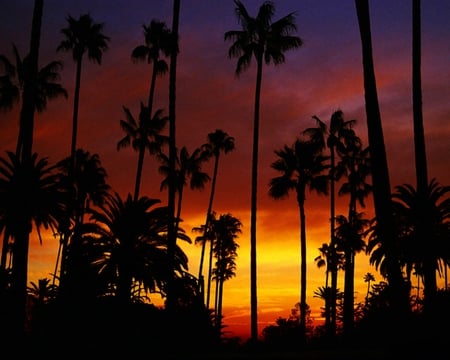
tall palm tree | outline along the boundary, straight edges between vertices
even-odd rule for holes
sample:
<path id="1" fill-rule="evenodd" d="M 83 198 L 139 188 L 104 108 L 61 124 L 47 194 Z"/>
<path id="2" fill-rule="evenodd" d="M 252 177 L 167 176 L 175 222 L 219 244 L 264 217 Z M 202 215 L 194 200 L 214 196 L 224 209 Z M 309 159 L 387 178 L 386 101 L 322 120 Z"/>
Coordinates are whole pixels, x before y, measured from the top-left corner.
<path id="1" fill-rule="evenodd" d="M 300 289 L 300 325 L 301 335 L 305 340 L 306 330 L 306 314 L 307 310 L 306 293 L 307 280 L 306 237 L 306 221 L 305 208 L 306 190 L 315 191 L 319 194 L 328 194 L 328 182 L 327 175 L 323 173 L 330 167 L 325 162 L 330 158 L 319 153 L 315 144 L 301 139 L 297 139 L 292 147 L 285 145 L 283 149 L 277 150 L 274 153 L 279 157 L 270 166 L 282 175 L 270 179 L 269 194 L 273 199 L 281 199 L 286 198 L 291 190 L 296 191 L 296 197 L 300 215 L 300 255 L 301 261 L 300 268 L 301 272 Z"/>
<path id="2" fill-rule="evenodd" d="M 82 64 L 85 53 L 89 60 L 101 65 L 103 52 L 107 50 L 110 38 L 102 33 L 104 27 L 104 23 L 95 23 L 89 14 L 82 14 L 77 20 L 69 14 L 66 19 L 68 23 L 67 27 L 62 29 L 61 32 L 65 37 L 57 47 L 57 51 L 71 51 L 73 59 L 76 64 L 76 77 L 73 110 L 73 116 L 71 148 L 71 156 L 74 157 L 77 146 L 77 136 L 78 120 L 79 100 L 81 81 Z"/>
<path id="3" fill-rule="evenodd" d="M 39 158 L 35 152 L 29 161 L 20 160 L 13 152 L 7 152 L 8 158 L 0 157 L 0 232 L 4 233 L 6 242 L 12 246 L 8 249 L 12 262 L 7 260 L 8 253 L 3 248 L 1 268 L 1 275 L 10 274 L 10 278 L 0 281 L 4 285 L 9 283 L 10 305 L 0 306 L 1 311 L 8 310 L 8 314 L 2 313 L 5 326 L 12 326 L 11 333 L 18 336 L 24 331 L 25 310 L 27 290 L 29 241 L 31 232 L 35 230 L 42 243 L 41 229 L 47 229 L 54 233 L 66 217 L 67 207 L 67 191 L 63 184 L 62 174 L 58 171 L 56 165 L 50 165 L 47 158 Z M 7 269 L 7 262 L 11 263 L 11 269 Z"/>
<path id="4" fill-rule="evenodd" d="M 213 271 L 213 277 L 216 281 L 215 313 L 216 327 L 220 335 L 220 330 L 222 326 L 222 315 L 223 293 L 224 282 L 235 276 L 237 251 L 239 247 L 236 239 L 241 232 L 242 224 L 240 220 L 229 213 L 225 214 L 221 214 L 218 219 L 212 219 L 211 230 L 215 239 L 214 244 L 213 251 L 216 262 Z"/>
<path id="5" fill-rule="evenodd" d="M 343 253 L 341 253 L 335 244 L 332 248 L 331 243 L 323 243 L 319 250 L 320 254 L 314 259 L 316 265 L 320 268 L 325 266 L 325 284 L 324 288 L 329 296 L 324 298 L 325 302 L 325 328 L 328 334 L 334 335 L 332 334 L 336 333 L 331 330 L 335 328 L 335 324 L 331 326 L 332 321 L 336 321 L 336 314 L 332 315 L 336 308 L 337 295 L 339 292 L 333 286 L 329 286 L 329 274 L 333 268 L 337 271 L 343 269 L 344 260 Z"/>
<path id="6" fill-rule="evenodd" d="M 143 24 L 145 44 L 136 46 L 132 51 L 131 57 L 134 62 L 139 61 L 147 61 L 148 64 L 153 64 L 152 68 L 152 72 L 149 92 L 147 106 L 149 110 L 149 115 L 152 115 L 153 102 L 157 75 L 162 75 L 168 72 L 168 64 L 160 55 L 169 56 L 171 52 L 171 48 L 172 44 L 170 31 L 164 22 L 153 19 L 148 26 Z"/>
<path id="7" fill-rule="evenodd" d="M 31 197 L 41 190 L 41 176 L 47 165 L 46 159 L 36 163 L 37 156 L 32 151 L 34 128 L 34 121 L 38 68 L 41 28 L 43 9 L 43 0 L 35 0 L 31 29 L 30 49 L 27 64 L 24 69 L 24 87 L 22 99 L 22 106 L 20 114 L 19 129 L 21 144 L 20 150 L 15 158 L 8 152 L 10 163 L 3 161 L 1 166 L 6 170 L 1 175 L 5 177 L 6 187 L 15 190 L 16 199 L 2 204 L 10 209 L 18 217 L 8 218 L 13 224 L 12 229 L 5 229 L 4 246 L 8 246 L 9 236 L 14 238 L 12 251 L 13 255 L 11 277 L 11 297 L 12 303 L 1 307 L 8 310 L 8 314 L 1 314 L 5 321 L 5 329 L 9 329 L 12 336 L 22 336 L 24 331 L 28 264 L 29 236 L 32 227 L 33 217 L 37 214 L 32 211 L 37 209 L 36 205 L 31 203 Z M 38 218 L 38 225 L 52 221 L 47 217 Z M 38 185 L 31 189 L 26 185 Z M 7 275 L 2 270 L 0 276 Z"/>
<path id="8" fill-rule="evenodd" d="M 19 134 L 20 145 L 17 154 L 25 162 L 32 161 L 33 154 L 32 145 L 33 147 L 34 124 L 34 116 L 36 108 L 36 97 L 38 80 L 38 71 L 39 55 L 41 28 L 43 11 L 43 0 L 35 0 L 31 30 L 30 50 L 28 54 L 27 64 L 24 68 L 24 84 L 22 98 L 22 108 L 20 113 Z"/>
<path id="9" fill-rule="evenodd" d="M 123 107 L 125 115 L 125 120 L 120 119 L 120 127 L 127 134 L 117 144 L 117 151 L 130 145 L 138 152 L 138 159 L 135 183 L 134 196 L 134 200 L 139 199 L 140 186 L 141 182 L 145 151 L 148 150 L 151 155 L 160 154 L 162 145 L 168 143 L 168 137 L 161 133 L 165 128 L 169 118 L 163 115 L 163 109 L 158 109 L 155 113 L 153 117 L 149 117 L 149 108 L 144 106 L 142 102 L 138 122 L 134 117 L 128 107 Z"/>
<path id="10" fill-rule="evenodd" d="M 373 58 L 369 5 L 368 0 L 355 0 L 356 11 L 361 39 L 365 101 L 369 145 L 372 164 L 372 175 L 374 206 L 380 233 L 386 243 L 387 251 L 387 262 L 388 280 L 391 287 L 393 315 L 403 317 L 409 310 L 409 300 L 400 267 L 398 248 L 396 243 L 393 214 L 392 210 L 390 181 L 379 106 Z"/>
<path id="11" fill-rule="evenodd" d="M 208 230 L 208 222 L 211 215 L 213 204 L 216 186 L 219 164 L 220 155 L 223 151 L 224 155 L 235 149 L 234 137 L 229 136 L 227 133 L 220 129 L 216 129 L 215 131 L 208 134 L 208 143 L 204 145 L 210 156 L 214 157 L 214 167 L 210 194 L 208 206 L 205 223 L 203 230 L 204 230 L 204 236 L 207 228 Z M 206 238 L 203 238 L 202 245 L 198 279 L 200 283 L 201 291 L 202 293 L 204 288 L 203 273 L 203 267 L 206 244 Z M 210 273 L 207 278 L 210 279 Z"/>
<path id="12" fill-rule="evenodd" d="M 168 202 L 169 215 L 168 234 L 168 248 L 169 258 L 173 258 L 175 254 L 176 244 L 175 209 L 175 201 L 177 188 L 176 179 L 176 159 L 177 155 L 176 136 L 176 79 L 177 61 L 179 49 L 179 27 L 180 5 L 180 0 L 173 0 L 172 32 L 171 45 L 172 50 L 170 55 L 169 76 L 169 154 L 168 161 L 169 165 Z M 169 311 L 169 317 L 174 321 L 176 320 L 170 315 L 175 315 L 174 310 L 176 305 L 175 286 L 175 277 L 168 285 L 168 295 L 166 307 Z M 169 290 L 173 287 L 173 291 Z"/>
<path id="13" fill-rule="evenodd" d="M 85 243 L 92 254 L 91 260 L 100 275 L 114 291 L 116 297 L 123 303 L 130 303 L 133 298 L 133 286 L 135 282 L 143 285 L 145 292 L 153 293 L 158 291 L 165 296 L 167 282 L 172 270 L 176 270 L 180 277 L 187 268 L 188 260 L 181 248 L 177 248 L 176 255 L 176 269 L 169 269 L 167 265 L 169 261 L 167 251 L 167 220 L 168 214 L 166 206 L 158 207 L 160 199 L 152 199 L 144 196 L 135 201 L 129 193 L 124 201 L 117 193 L 107 199 L 105 203 L 97 209 L 91 209 L 90 221 L 83 224 L 82 235 Z M 191 240 L 180 230 L 177 237 L 186 241 Z"/>
<path id="14" fill-rule="evenodd" d="M 412 0 L 412 87 L 414 140 L 415 164 L 416 180 L 417 192 L 419 196 L 419 200 L 424 202 L 422 209 L 426 208 L 428 189 L 428 176 L 425 141 L 422 107 L 421 67 L 421 0 Z M 433 298 L 436 294 L 437 288 L 435 278 L 435 269 L 433 255 L 423 263 L 424 293 L 425 297 L 424 310 L 428 311 L 430 305 L 432 306 Z M 421 221 L 417 226 L 416 230 L 419 237 L 427 238 L 428 227 L 431 225 Z M 423 213 L 423 219 L 427 219 L 427 214 Z"/>
<path id="15" fill-rule="evenodd" d="M 336 204 L 335 197 L 336 193 L 335 188 L 335 184 L 339 179 L 336 169 L 336 155 L 344 148 L 347 143 L 352 142 L 355 137 L 355 133 L 352 127 L 356 124 L 356 120 L 344 120 L 344 114 L 342 110 L 337 110 L 331 115 L 329 126 L 317 116 L 313 116 L 317 123 L 317 127 L 308 128 L 302 133 L 310 138 L 312 142 L 316 143 L 320 150 L 329 149 L 330 155 L 330 243 L 329 252 L 336 252 L 336 242 L 334 238 L 335 230 L 335 210 Z M 336 330 L 336 300 L 333 296 L 338 292 L 334 291 L 331 294 L 331 308 L 329 312 L 331 317 L 330 322 L 326 328 L 329 335 L 335 334 Z M 326 264 L 330 266 L 329 271 L 331 274 L 331 287 L 335 289 L 337 288 L 338 265 L 334 260 Z M 338 257 L 330 253 L 329 260 Z"/>
<path id="16" fill-rule="evenodd" d="M 363 213 L 356 213 L 352 210 L 348 217 L 341 215 L 336 217 L 337 226 L 336 229 L 336 235 L 339 249 L 344 252 L 345 261 L 344 266 L 345 271 L 344 292 L 343 320 L 344 330 L 344 334 L 349 334 L 353 328 L 354 322 L 354 281 L 355 259 L 355 255 L 365 249 L 364 237 L 366 228 L 369 226 L 370 221 L 363 218 Z"/>
<path id="17" fill-rule="evenodd" d="M 55 278 L 57 272 L 59 257 L 61 255 L 60 278 L 60 289 L 64 295 L 69 294 L 77 289 L 71 287 L 72 285 L 76 286 L 82 284 L 72 283 L 73 279 L 76 283 L 77 263 L 81 261 L 81 241 L 79 230 L 83 223 L 87 211 L 93 206 L 99 206 L 103 204 L 107 197 L 111 188 L 107 181 L 107 173 L 101 162 L 100 158 L 98 154 L 92 154 L 88 151 L 81 149 L 77 149 L 75 156 L 75 165 L 73 169 L 73 158 L 70 156 L 63 159 L 57 165 L 64 176 L 63 181 L 66 188 L 71 195 L 68 212 L 69 221 L 67 221 L 60 227 L 59 232 L 61 237 L 60 246 L 55 267 Z M 69 292 L 65 292 L 68 288 Z"/>
<path id="18" fill-rule="evenodd" d="M 338 247 L 344 252 L 345 260 L 344 308 L 344 331 L 347 333 L 353 329 L 354 319 L 354 269 L 355 253 L 363 250 L 365 245 L 362 239 L 364 230 L 368 225 L 369 221 L 362 218 L 362 214 L 358 212 L 357 208 L 358 202 L 361 207 L 365 207 L 365 198 L 372 192 L 372 186 L 365 181 L 371 172 L 369 152 L 369 148 L 362 148 L 362 142 L 356 136 L 351 141 L 339 151 L 341 159 L 338 164 L 336 171 L 340 177 L 344 176 L 346 180 L 341 186 L 338 193 L 340 195 L 349 195 L 349 209 L 347 218 L 340 216 L 338 221 L 340 225 L 340 230 L 336 232 Z"/>
<path id="19" fill-rule="evenodd" d="M 13 43 L 14 64 L 4 55 L 0 55 L 0 63 L 4 70 L 4 75 L 0 75 L 0 110 L 8 111 L 23 98 L 26 70 L 25 68 L 29 62 L 29 57 L 22 58 L 16 46 Z M 60 80 L 60 75 L 63 65 L 61 61 L 52 61 L 40 69 L 37 75 L 36 91 L 33 93 L 35 97 L 34 101 L 36 111 L 40 113 L 46 109 L 48 101 L 62 96 L 68 98 L 67 92 L 58 81 Z M 23 128 L 19 128 L 19 132 L 16 151 L 19 157 L 22 147 Z"/>
<path id="20" fill-rule="evenodd" d="M 256 85 L 255 90 L 254 113 L 251 182 L 251 207 L 250 240 L 251 252 L 250 256 L 251 316 L 251 340 L 258 341 L 257 314 L 257 270 L 256 247 L 256 222 L 258 161 L 259 139 L 260 105 L 263 63 L 278 65 L 285 63 L 285 52 L 296 49 L 302 46 L 303 42 L 301 38 L 293 35 L 297 30 L 295 22 L 295 13 L 290 13 L 276 21 L 272 20 L 275 10 L 275 4 L 271 1 L 264 1 L 260 7 L 256 17 L 251 17 L 241 1 L 235 0 L 235 13 L 242 28 L 241 30 L 233 30 L 225 32 L 224 39 L 233 42 L 228 52 L 229 58 L 238 58 L 235 72 L 238 76 L 250 66 L 253 56 L 256 61 Z"/>

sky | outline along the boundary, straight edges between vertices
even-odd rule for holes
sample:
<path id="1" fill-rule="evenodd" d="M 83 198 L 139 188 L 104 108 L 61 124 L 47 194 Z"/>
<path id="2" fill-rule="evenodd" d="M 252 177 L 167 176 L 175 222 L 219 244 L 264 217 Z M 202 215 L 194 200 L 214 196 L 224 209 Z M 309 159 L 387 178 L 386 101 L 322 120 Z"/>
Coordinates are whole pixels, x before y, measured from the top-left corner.
<path id="1" fill-rule="evenodd" d="M 342 110 L 346 120 L 356 119 L 355 130 L 367 146 L 360 37 L 354 0 L 277 0 L 274 20 L 295 11 L 298 36 L 303 40 L 302 48 L 286 53 L 285 65 L 264 67 L 261 98 L 258 186 L 257 240 L 258 331 L 281 317 L 286 318 L 300 297 L 299 212 L 294 193 L 284 200 L 274 200 L 267 195 L 270 178 L 280 175 L 269 166 L 276 160 L 275 150 L 292 144 L 304 129 L 315 125 L 314 114 L 328 124 L 333 111 Z M 219 128 L 235 138 L 235 150 L 221 157 L 213 209 L 218 214 L 229 213 L 242 221 L 242 233 L 237 240 L 239 245 L 236 276 L 224 284 L 224 321 L 228 335 L 246 337 L 250 335 L 250 248 L 249 244 L 251 169 L 254 94 L 256 69 L 254 61 L 245 73 L 235 77 L 236 59 L 228 58 L 229 43 L 224 41 L 224 32 L 240 29 L 232 0 L 181 0 L 180 19 L 180 51 L 177 70 L 176 141 L 178 147 L 186 146 L 190 152 L 206 142 L 208 134 Z M 89 13 L 95 22 L 104 24 L 103 33 L 110 37 L 109 48 L 103 55 L 101 66 L 84 60 L 82 72 L 77 146 L 99 155 L 112 189 L 123 196 L 133 192 L 138 154 L 130 148 L 117 150 L 117 142 L 125 135 L 118 125 L 127 107 L 137 118 L 141 102 L 147 101 L 152 66 L 145 63 L 132 63 L 130 54 L 133 48 L 144 43 L 143 26 L 155 18 L 172 27 L 172 0 L 110 0 L 44 0 L 39 63 L 43 66 L 54 60 L 64 61 L 61 83 L 69 93 L 69 98 L 50 101 L 45 112 L 35 116 L 34 152 L 55 162 L 70 154 L 75 67 L 70 53 L 55 52 L 63 37 L 59 30 L 67 26 L 66 16 L 76 17 Z M 415 185 L 412 114 L 411 64 L 412 1 L 377 0 L 370 2 L 370 11 L 375 70 L 391 187 L 406 183 Z M 450 151 L 450 2 L 446 0 L 422 0 L 422 74 L 423 112 L 429 179 L 435 178 L 442 185 L 450 185 L 448 158 Z M 329 240 L 329 198 L 307 193 L 306 203 L 307 251 L 307 300 L 314 318 L 319 318 L 321 302 L 312 293 L 326 282 L 324 268 L 318 269 L 313 259 L 319 255 L 318 248 Z M 23 56 L 28 52 L 34 0 L 0 0 L 0 53 L 13 60 L 12 42 Z M 48 234 L 40 245 L 36 235 L 32 237 L 29 258 L 29 281 L 50 276 L 54 269 L 58 241 Z M 190 230 L 204 223 L 210 188 L 208 183 L 203 191 L 186 189 L 183 195 L 182 226 L 193 240 L 197 235 Z M 166 195 L 158 189 L 163 176 L 158 173 L 158 163 L 146 154 L 141 194 L 167 202 Z M 0 113 L 0 152 L 14 149 L 17 137 L 19 105 L 12 112 Z M 377 282 L 383 279 L 363 253 L 356 256 L 356 301 L 363 301 L 367 288 L 362 277 L 368 272 L 374 274 Z M 168 75 L 157 79 L 154 109 L 161 108 L 168 114 Z M 197 277 L 201 247 L 193 244 L 181 244 L 189 258 L 189 271 Z M 255 16 L 262 1 L 243 0 L 251 16 Z M 347 214 L 348 198 L 338 197 L 336 214 Z M 370 197 L 364 210 L 367 218 L 374 216 Z M 202 169 L 212 175 L 212 162 Z M 160 304 L 160 299 L 152 297 L 153 303 Z M 344 286 L 340 275 L 340 290 Z"/>

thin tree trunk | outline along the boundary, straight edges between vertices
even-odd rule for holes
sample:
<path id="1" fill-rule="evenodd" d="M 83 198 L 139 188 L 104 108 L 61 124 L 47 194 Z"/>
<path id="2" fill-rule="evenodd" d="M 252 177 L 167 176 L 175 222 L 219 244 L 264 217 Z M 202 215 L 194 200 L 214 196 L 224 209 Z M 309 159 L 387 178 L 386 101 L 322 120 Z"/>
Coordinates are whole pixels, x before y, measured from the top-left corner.
<path id="1" fill-rule="evenodd" d="M 414 142 L 415 156 L 416 184 L 418 197 L 418 201 L 422 203 L 419 207 L 422 211 L 426 209 L 425 203 L 427 199 L 428 181 L 426 151 L 423 121 L 422 104 L 421 71 L 421 0 L 412 0 L 413 19 L 412 28 L 413 32 L 412 51 L 412 73 L 413 107 Z M 437 291 L 436 273 L 434 256 L 430 253 L 435 249 L 424 247 L 425 257 L 423 266 L 424 286 L 424 310 L 428 311 L 432 305 L 432 300 Z M 426 213 L 419 217 L 423 221 L 418 221 L 416 230 L 418 237 L 421 241 L 426 241 L 426 232 L 430 225 L 425 222 L 428 217 Z"/>
<path id="2" fill-rule="evenodd" d="M 303 185 L 303 189 L 300 194 L 303 198 L 299 198 L 298 201 L 300 213 L 300 324 L 300 328 L 301 344 L 306 340 L 306 316 L 307 304 L 306 300 L 307 280 L 307 264 L 306 229 L 306 218 L 304 206 L 304 194 L 305 190 Z"/>
<path id="3" fill-rule="evenodd" d="M 176 75 L 178 48 L 178 35 L 180 4 L 180 0 L 173 0 L 173 12 L 172 27 L 173 45 L 170 58 L 169 75 L 169 163 L 169 176 L 168 205 L 169 216 L 168 231 L 168 249 L 169 261 L 172 261 L 170 270 L 172 275 L 169 278 L 168 290 L 166 306 L 170 313 L 173 313 L 176 301 L 174 291 L 174 275 L 175 249 L 176 245 L 175 210 L 176 176 L 175 170 L 176 156 L 176 128 L 175 124 L 176 120 Z"/>
<path id="4" fill-rule="evenodd" d="M 212 207 L 214 198 L 216 182 L 218 170 L 219 157 L 220 153 L 215 155 L 215 161 L 213 173 L 212 183 L 209 201 L 206 218 L 204 228 L 204 234 L 203 232 L 204 239 L 202 245 L 200 261 L 198 281 L 200 282 L 200 286 L 203 298 L 204 300 L 204 281 L 202 271 L 203 271 L 203 267 L 205 251 L 207 239 L 206 238 L 206 234 L 208 230 L 209 223 L 209 219 L 211 215 L 212 211 Z"/>
<path id="5" fill-rule="evenodd" d="M 392 314 L 400 317 L 408 311 L 409 302 L 402 275 L 399 260 L 399 251 L 396 241 L 391 200 L 391 193 L 388 169 L 377 92 L 373 60 L 369 8 L 368 0 L 355 0 L 360 33 L 361 38 L 364 82 L 366 114 L 367 118 L 368 136 L 372 166 L 373 193 L 376 219 L 380 236 L 385 242 L 387 251 L 386 256 L 387 272 L 391 295 Z"/>
<path id="6" fill-rule="evenodd" d="M 253 145 L 252 156 L 251 189 L 251 212 L 250 235 L 250 278 L 251 312 L 251 339 L 254 343 L 258 341 L 258 325 L 257 302 L 257 253 L 256 249 L 257 243 L 256 235 L 257 211 L 257 187 L 259 136 L 259 124 L 260 102 L 260 98 L 262 79 L 262 68 L 263 64 L 262 59 L 262 52 L 257 59 L 257 70 L 255 96 L 254 113 Z"/>

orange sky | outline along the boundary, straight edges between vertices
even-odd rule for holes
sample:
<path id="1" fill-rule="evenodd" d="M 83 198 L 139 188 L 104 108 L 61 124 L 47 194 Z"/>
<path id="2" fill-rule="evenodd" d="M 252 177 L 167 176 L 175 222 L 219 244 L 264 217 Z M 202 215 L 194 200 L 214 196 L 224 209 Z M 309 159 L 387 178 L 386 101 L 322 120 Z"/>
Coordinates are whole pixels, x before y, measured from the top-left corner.
<path id="1" fill-rule="evenodd" d="M 275 19 L 297 10 L 298 35 L 304 40 L 303 48 L 287 54 L 284 66 L 264 68 L 261 111 L 257 233 L 259 331 L 279 317 L 289 317 L 290 310 L 299 299 L 299 216 L 295 196 L 275 201 L 267 196 L 269 178 L 279 175 L 269 167 L 275 159 L 274 150 L 291 144 L 302 130 L 315 124 L 311 115 L 316 115 L 328 123 L 333 110 L 342 109 L 346 119 L 357 119 L 356 131 L 367 145 L 364 106 L 360 41 L 354 2 L 318 1 L 276 1 Z M 250 307 L 249 276 L 250 181 L 255 65 L 238 78 L 234 77 L 235 61 L 227 58 L 228 43 L 223 40 L 224 31 L 239 29 L 232 0 L 209 1 L 205 0 L 182 0 L 180 19 L 180 53 L 177 72 L 177 146 L 186 145 L 190 151 L 206 142 L 208 133 L 220 128 L 235 138 L 236 150 L 221 158 L 214 209 L 218 214 L 228 212 L 242 221 L 243 231 L 240 237 L 236 277 L 224 284 L 224 321 L 231 333 L 247 337 L 250 331 L 249 316 Z M 165 21 L 171 27 L 171 1 L 111 1 L 108 9 L 103 1 L 70 1 L 44 0 L 44 14 L 41 38 L 40 65 L 56 59 L 65 61 L 61 82 L 69 93 L 69 99 L 49 102 L 47 112 L 36 116 L 34 150 L 54 162 L 69 154 L 75 69 L 70 55 L 54 51 L 61 40 L 60 28 L 66 27 L 65 16 L 69 14 L 75 17 L 89 12 L 95 21 L 105 23 L 104 33 L 111 37 L 110 48 L 104 55 L 101 66 L 84 61 L 79 114 L 78 146 L 99 155 L 113 189 L 124 195 L 133 191 L 137 154 L 130 149 L 116 150 L 116 143 L 124 136 L 118 122 L 125 117 L 121 106 L 126 106 L 137 117 L 140 101 L 146 101 L 150 78 L 150 65 L 131 63 L 130 54 L 134 47 L 143 43 L 142 25 L 155 18 Z M 411 3 L 386 1 L 372 1 L 371 13 L 374 56 L 381 113 L 392 186 L 414 182 L 411 86 Z M 422 1 L 422 75 L 424 123 L 430 180 L 433 176 L 442 184 L 450 184 L 448 157 L 450 153 L 450 26 L 448 20 L 450 3 L 445 0 Z M 322 304 L 313 296 L 313 291 L 324 284 L 324 270 L 316 267 L 314 260 L 322 243 L 329 241 L 329 198 L 308 194 L 306 202 L 308 254 L 308 286 L 307 299 L 316 317 Z M 12 59 L 11 42 L 16 44 L 22 56 L 28 51 L 32 10 L 30 0 L 4 3 L 0 15 L 0 52 Z M 33 236 L 30 252 L 29 280 L 34 281 L 53 272 L 57 246 L 56 239 L 46 237 L 41 247 Z M 192 228 L 204 223 L 209 193 L 209 185 L 203 192 L 185 189 L 182 213 L 184 229 L 195 238 Z M 0 114 L 0 144 L 2 151 L 14 149 L 17 135 L 18 107 L 13 112 Z M 146 157 L 141 194 L 167 201 L 165 193 L 159 192 L 160 177 L 155 160 Z M 383 280 L 364 254 L 356 256 L 356 302 L 365 297 L 366 285 L 361 279 L 366 272 L 372 272 L 378 281 Z M 168 110 L 167 76 L 158 80 L 154 107 Z M 190 272 L 197 276 L 200 248 L 192 244 L 184 246 L 189 258 Z M 262 1 L 244 1 L 250 13 L 254 15 Z M 347 198 L 339 198 L 337 214 L 346 213 Z M 365 210 L 367 217 L 373 216 L 370 199 Z M 203 169 L 212 175 L 212 163 Z"/>

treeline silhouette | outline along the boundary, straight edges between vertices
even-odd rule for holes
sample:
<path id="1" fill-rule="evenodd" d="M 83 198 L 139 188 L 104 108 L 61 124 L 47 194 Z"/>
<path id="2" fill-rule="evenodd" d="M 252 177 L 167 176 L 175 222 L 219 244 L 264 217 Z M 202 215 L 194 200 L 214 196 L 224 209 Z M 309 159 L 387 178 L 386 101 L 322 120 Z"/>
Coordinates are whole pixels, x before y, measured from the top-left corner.
<path id="1" fill-rule="evenodd" d="M 382 349 L 377 355 L 428 355 L 433 351 L 446 351 L 450 317 L 450 293 L 447 286 L 447 269 L 450 259 L 450 187 L 428 180 L 421 110 L 420 65 L 420 1 L 413 0 L 413 36 L 415 47 L 413 58 L 416 185 L 401 184 L 391 193 L 373 68 L 368 0 L 355 0 L 361 36 L 369 146 L 365 146 L 354 129 L 357 120 L 346 120 L 341 109 L 331 114 L 329 124 L 314 115 L 316 125 L 300 131 L 292 143 L 274 151 L 275 159 L 271 166 L 279 175 L 271 179 L 267 193 L 274 199 L 282 199 L 294 191 L 299 209 L 301 261 L 300 300 L 287 318 L 280 318 L 258 333 L 256 276 L 257 254 L 256 214 L 261 80 L 264 65 L 284 63 L 286 51 L 300 48 L 304 42 L 296 35 L 295 12 L 274 21 L 275 3 L 264 1 L 256 17 L 250 16 L 242 1 L 233 1 L 241 29 L 225 32 L 224 41 L 230 41 L 229 58 L 237 58 L 236 75 L 248 69 L 254 57 L 257 67 L 253 142 L 250 239 L 251 247 L 251 337 L 249 341 L 227 337 L 223 317 L 224 282 L 235 276 L 242 222 L 230 213 L 218 214 L 214 211 L 214 198 L 221 155 L 235 150 L 234 138 L 219 128 L 207 135 L 207 142 L 192 151 L 175 143 L 175 100 L 180 0 L 174 0 L 172 29 L 157 19 L 143 26 L 144 43 L 132 49 L 131 59 L 153 65 L 147 104 L 141 103 L 137 117 L 125 106 L 120 126 L 126 135 L 116 143 L 117 151 L 130 146 L 138 155 L 134 192 L 123 198 L 107 183 L 107 173 L 98 154 L 77 147 L 78 112 L 83 60 L 88 59 L 100 65 L 110 40 L 102 23 L 96 23 L 89 14 L 67 18 L 67 27 L 61 30 L 62 40 L 56 50 L 70 52 L 76 65 L 71 154 L 53 164 L 33 151 L 34 113 L 45 111 L 48 101 L 69 95 L 58 80 L 62 64 L 59 60 L 38 68 L 43 0 L 35 0 L 29 53 L 22 59 L 16 46 L 12 46 L 15 63 L 1 55 L 0 103 L 2 110 L 10 110 L 20 101 L 21 107 L 16 149 L 0 158 L 0 229 L 3 239 L 0 267 L 0 322 L 2 347 L 16 354 L 45 354 L 50 343 L 60 346 L 62 355 L 86 355 L 113 356 L 126 349 L 129 356 L 147 354 L 160 358 L 173 356 L 233 354 L 252 355 L 325 349 L 333 356 L 340 349 Z M 316 264 L 326 269 L 324 286 L 315 289 L 314 296 L 323 300 L 323 325 L 314 324 L 306 297 L 308 280 L 306 262 L 307 236 L 305 203 L 307 190 L 330 197 L 330 240 L 319 249 Z M 209 181 L 212 185 L 204 223 L 195 228 L 201 251 L 198 277 L 187 271 L 188 259 L 178 242 L 193 242 L 182 226 L 183 189 L 203 189 Z M 60 241 L 53 276 L 28 283 L 28 252 L 31 233 L 51 233 Z M 145 154 L 158 158 L 159 172 L 164 176 L 159 191 L 168 191 L 168 205 L 140 193 Z M 365 251 L 383 280 L 375 284 L 374 274 L 366 273 L 367 291 L 364 303 L 354 303 L 355 255 Z M 169 114 L 153 107 L 156 79 L 169 72 Z M 373 196 L 376 217 L 367 220 L 363 212 L 368 196 Z M 348 197 L 348 214 L 336 214 L 336 196 Z M 201 169 L 211 159 L 215 163 L 212 177 Z M 153 305 L 149 296 L 162 296 L 164 307 Z M 344 274 L 344 291 L 337 288 L 339 271 Z M 437 288 L 437 276 L 444 276 L 444 289 Z M 348 358 L 364 355 L 345 353 Z M 423 297 L 419 290 L 423 281 Z"/>

